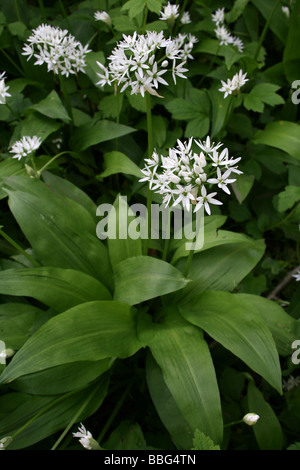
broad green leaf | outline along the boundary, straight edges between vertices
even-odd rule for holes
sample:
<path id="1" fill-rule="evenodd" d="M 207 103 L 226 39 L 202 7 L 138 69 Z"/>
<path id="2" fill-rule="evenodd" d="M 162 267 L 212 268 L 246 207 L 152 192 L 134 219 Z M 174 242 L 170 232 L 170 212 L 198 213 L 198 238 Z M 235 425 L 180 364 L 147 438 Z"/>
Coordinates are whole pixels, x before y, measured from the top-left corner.
<path id="1" fill-rule="evenodd" d="M 159 14 L 162 9 L 163 0 L 146 0 L 146 4 L 148 9 L 152 12 Z"/>
<path id="2" fill-rule="evenodd" d="M 148 353 L 146 365 L 146 375 L 147 383 L 152 400 L 162 422 L 168 431 L 177 448 L 190 450 L 192 446 L 193 431 L 191 427 L 184 418 L 182 413 L 176 403 L 176 402 L 166 384 L 163 377 L 162 371 L 153 358 L 150 352 Z"/>
<path id="3" fill-rule="evenodd" d="M 212 123 L 211 136 L 214 137 L 221 131 L 224 125 L 228 115 L 228 110 L 230 103 L 230 99 L 224 99 L 224 95 L 218 89 L 218 87 L 214 87 L 208 91 L 209 96 L 211 100 L 212 106 Z"/>
<path id="4" fill-rule="evenodd" d="M 31 420 L 33 420 L 14 438 L 9 448 L 12 450 L 23 449 L 36 443 L 61 430 L 65 429 L 84 404 L 86 403 L 85 407 L 78 416 L 78 422 L 82 421 L 96 412 L 101 405 L 107 393 L 109 382 L 108 376 L 101 378 L 99 382 L 79 391 L 71 392 L 58 397 L 48 396 L 35 396 L 27 395 L 22 393 L 14 394 L 14 401 L 18 400 L 18 406 L 9 413 L 0 423 L 0 435 L 12 435 Z M 33 419 L 40 412 L 39 416 Z"/>
<path id="5" fill-rule="evenodd" d="M 299 336 L 300 326 L 296 319 L 291 316 L 279 305 L 273 301 L 272 301 L 260 296 L 248 294 L 239 294 L 239 298 L 251 305 L 251 308 L 257 312 L 263 319 L 267 325 L 275 341 L 279 354 L 283 356 L 287 356 L 291 355 L 291 345 Z"/>
<path id="6" fill-rule="evenodd" d="M 115 268 L 115 286 L 114 299 L 124 302 L 130 305 L 134 305 L 144 301 L 179 290 L 186 286 L 189 281 L 182 276 L 182 273 L 168 263 L 156 258 L 145 256 L 138 256 L 126 259 L 119 263 Z"/>
<path id="7" fill-rule="evenodd" d="M 280 393 L 282 393 L 281 373 L 278 353 L 270 331 L 263 319 L 246 299 L 237 294 L 233 294 L 217 291 L 211 291 L 198 295 L 194 295 L 186 298 L 179 306 L 179 310 L 182 316 L 188 321 L 206 331 L 209 335 L 242 360 L 251 368 L 256 372 L 262 376 Z"/>
<path id="8" fill-rule="evenodd" d="M 141 13 L 142 13 L 146 5 L 146 0 L 129 0 L 123 5 L 122 10 L 128 12 L 129 18 L 132 19 L 134 18 Z"/>
<path id="9" fill-rule="evenodd" d="M 108 219 L 108 224 L 115 224 L 116 234 L 116 238 L 114 239 L 108 236 L 108 246 L 110 261 L 113 269 L 115 269 L 118 264 L 125 259 L 142 255 L 142 242 L 140 237 L 134 239 L 129 236 L 125 236 L 128 232 L 129 224 L 134 221 L 135 218 L 126 201 L 123 197 L 118 197 L 115 202 Z"/>
<path id="10" fill-rule="evenodd" d="M 138 423 L 133 424 L 129 421 L 123 421 L 111 434 L 108 439 L 108 440 L 101 444 L 101 447 L 106 450 L 120 451 L 133 450 L 143 450 L 150 449 L 152 448 L 147 446 L 141 427 Z"/>
<path id="11" fill-rule="evenodd" d="M 280 87 L 276 85 L 269 83 L 259 83 L 253 87 L 249 94 L 246 95 L 244 99 L 244 105 L 246 109 L 262 113 L 264 110 L 264 105 L 267 104 L 271 106 L 277 106 L 275 105 L 285 104 L 285 100 L 281 96 L 276 93 Z"/>
<path id="12" fill-rule="evenodd" d="M 120 32 L 125 33 L 131 33 L 135 31 L 136 31 L 136 25 L 134 21 L 127 16 L 129 15 L 121 15 L 121 14 L 117 16 L 112 18 L 112 22 L 115 29 Z"/>
<path id="13" fill-rule="evenodd" d="M 7 190 L 9 197 L 9 204 L 11 211 L 31 245 L 35 254 L 44 265 L 73 269 L 84 272 L 98 278 L 105 286 L 112 287 L 112 278 L 107 249 L 104 245 L 96 236 L 96 225 L 95 221 L 88 211 L 80 204 L 60 194 L 52 192 L 43 182 L 20 176 L 7 179 L 6 184 L 15 191 Z"/>
<path id="14" fill-rule="evenodd" d="M 99 77 L 96 73 L 101 73 L 101 70 L 97 63 L 98 62 L 102 63 L 103 65 L 105 62 L 105 56 L 103 52 L 104 51 L 99 51 L 95 52 L 91 52 L 87 54 L 85 60 L 86 64 L 85 71 L 87 75 L 95 85 L 99 81 Z"/>
<path id="15" fill-rule="evenodd" d="M 195 432 L 193 442 L 193 446 L 192 450 L 220 450 L 220 446 L 214 444 L 214 443 L 211 438 L 207 436 L 202 432 L 197 429 Z"/>
<path id="16" fill-rule="evenodd" d="M 235 0 L 234 4 L 231 10 L 226 15 L 226 19 L 228 23 L 230 23 L 234 22 L 241 16 L 244 11 L 246 7 L 249 2 L 249 0 Z"/>
<path id="17" fill-rule="evenodd" d="M 98 108 L 102 113 L 103 118 L 118 118 L 122 110 L 123 98 L 124 95 L 120 93 L 113 94 L 103 97 L 98 106 Z"/>
<path id="18" fill-rule="evenodd" d="M 2 190 L 3 180 L 7 177 L 14 175 L 17 175 L 26 174 L 26 171 L 20 161 L 16 159 L 8 158 L 0 163 L 0 199 L 7 197 L 7 193 L 3 191 Z"/>
<path id="19" fill-rule="evenodd" d="M 39 113 L 34 111 L 29 114 L 22 122 L 19 132 L 19 136 L 16 137 L 16 141 L 23 136 L 37 136 L 43 141 L 50 135 L 55 132 L 61 127 L 61 123 L 58 122 L 50 118 Z"/>
<path id="20" fill-rule="evenodd" d="M 122 173 L 132 175 L 141 178 L 143 175 L 139 167 L 128 157 L 124 154 L 120 152 L 116 151 L 112 151 L 104 154 L 104 161 L 105 169 L 99 176 L 103 178 L 104 177 L 110 176 L 114 174 Z"/>
<path id="21" fill-rule="evenodd" d="M 263 255 L 265 250 L 265 245 L 263 240 L 253 240 L 247 237 L 246 239 L 215 247 L 195 254 L 189 270 L 188 277 L 193 280 L 187 287 L 176 295 L 176 299 L 204 292 L 207 290 L 217 290 L 232 291 L 241 281 L 255 266 L 259 261 Z M 178 269 L 183 270 L 187 260 L 181 260 L 175 265 Z"/>
<path id="22" fill-rule="evenodd" d="M 198 428 L 217 443 L 222 442 L 222 433 L 223 429 L 220 399 L 217 381 L 213 364 L 207 344 L 200 329 L 188 323 L 170 311 L 162 323 L 154 324 L 155 335 L 149 345 L 152 355 L 162 371 L 163 378 L 177 405 L 193 432 Z"/>
<path id="23" fill-rule="evenodd" d="M 54 89 L 47 97 L 29 108 L 28 109 L 36 111 L 52 119 L 57 119 L 61 120 L 65 122 L 69 122 L 70 118 L 58 95 Z"/>
<path id="24" fill-rule="evenodd" d="M 232 184 L 232 188 L 235 194 L 237 199 L 240 204 L 244 201 L 250 192 L 253 186 L 254 182 L 255 179 L 253 175 L 249 174 L 242 174 L 244 175 L 239 175 L 239 176 L 236 181 Z"/>
<path id="25" fill-rule="evenodd" d="M 281 426 L 277 417 L 270 404 L 266 402 L 262 394 L 253 383 L 251 380 L 249 383 L 247 396 L 248 402 L 249 412 L 254 412 L 260 416 L 259 420 L 257 422 L 253 427 L 253 431 L 255 435 L 258 444 L 261 450 L 282 450 L 283 442 L 283 438 Z"/>
<path id="26" fill-rule="evenodd" d="M 6 295 L 31 297 L 36 299 L 59 312 L 61 312 L 78 304 L 94 300 L 108 300 L 112 297 L 106 287 L 99 281 L 93 277 L 83 272 L 67 269 L 51 267 L 36 267 L 38 268 L 11 269 L 0 272 L 0 293 Z"/>
<path id="27" fill-rule="evenodd" d="M 96 214 L 97 206 L 88 195 L 79 188 L 72 183 L 66 179 L 47 171 L 44 171 L 42 177 L 46 185 L 46 186 L 54 192 L 72 200 L 84 207 L 90 214 L 92 218 L 96 220 Z"/>
<path id="28" fill-rule="evenodd" d="M 5 342 L 6 347 L 15 350 L 19 349 L 33 333 L 36 328 L 38 327 L 39 321 L 42 321 L 44 312 L 40 309 L 29 304 L 21 303 L 2 303 L 0 306 L 0 339 Z"/>
<path id="29" fill-rule="evenodd" d="M 64 364 L 23 376 L 13 381 L 11 386 L 15 390 L 33 395 L 56 395 L 80 389 L 88 385 L 102 375 L 109 369 L 113 362 L 112 358 L 107 358 L 99 361 L 87 361 L 75 362 L 68 364 Z"/>
<path id="30" fill-rule="evenodd" d="M 75 135 L 72 137 L 70 142 L 73 148 L 77 151 L 82 151 L 94 145 L 107 141 L 115 139 L 122 136 L 127 135 L 136 131 L 131 127 L 127 126 L 110 121 L 106 120 L 101 120 L 92 125 L 91 124 L 79 126 L 76 131 Z"/>
<path id="31" fill-rule="evenodd" d="M 287 38 L 283 56 L 284 70 L 289 83 L 291 83 L 299 79 L 300 55 L 299 47 L 300 35 L 299 25 L 300 21 L 300 6 L 299 2 L 294 2 L 289 21 L 289 26 Z"/>
<path id="32" fill-rule="evenodd" d="M 0 377 L 0 383 L 7 383 L 25 375 L 51 368 L 57 366 L 82 361 L 97 361 L 111 357 L 126 358 L 136 353 L 141 347 L 137 337 L 134 315 L 129 306 L 120 302 L 110 301 L 95 301 L 82 304 L 53 317 L 36 332 L 15 355 Z"/>
<path id="33" fill-rule="evenodd" d="M 262 144 L 276 148 L 284 151 L 290 155 L 300 161 L 300 125 L 293 122 L 285 121 L 276 121 L 268 124 L 264 130 L 261 130 L 256 133 L 252 141 L 256 144 Z"/>
<path id="34" fill-rule="evenodd" d="M 279 212 L 283 212 L 293 207 L 295 203 L 300 201 L 300 187 L 296 186 L 287 186 L 284 191 L 280 192 L 278 195 L 278 208 Z"/>

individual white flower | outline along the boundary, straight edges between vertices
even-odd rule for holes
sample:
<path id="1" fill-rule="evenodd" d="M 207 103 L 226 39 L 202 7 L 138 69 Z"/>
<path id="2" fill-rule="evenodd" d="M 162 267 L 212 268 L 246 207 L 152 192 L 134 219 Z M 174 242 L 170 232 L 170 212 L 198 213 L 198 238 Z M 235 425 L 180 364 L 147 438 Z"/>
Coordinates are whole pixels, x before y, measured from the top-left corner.
<path id="1" fill-rule="evenodd" d="M 242 40 L 241 39 L 237 37 L 233 37 L 232 44 L 238 48 L 239 52 L 241 52 L 242 53 L 244 49 L 244 45 Z"/>
<path id="2" fill-rule="evenodd" d="M 220 45 L 225 45 L 232 44 L 233 42 L 233 37 L 229 31 L 228 31 L 224 25 L 220 26 L 219 25 L 215 31 L 217 38 L 220 42 Z"/>
<path id="3" fill-rule="evenodd" d="M 260 417 L 258 414 L 252 413 L 247 413 L 243 418 L 243 420 L 247 425 L 252 426 L 256 424 Z"/>
<path id="4" fill-rule="evenodd" d="M 97 441 L 93 438 L 92 434 L 88 431 L 86 429 L 82 423 L 78 429 L 79 432 L 73 433 L 73 436 L 79 438 L 79 441 L 81 445 L 85 448 L 89 450 L 99 450 L 101 449 Z"/>
<path id="5" fill-rule="evenodd" d="M 212 14 L 212 21 L 215 22 L 218 27 L 220 23 L 223 24 L 225 20 L 225 15 L 224 8 L 219 8 L 216 12 Z"/>
<path id="6" fill-rule="evenodd" d="M 14 153 L 16 155 L 12 156 L 12 158 L 16 158 L 19 160 L 24 157 L 30 156 L 31 154 L 39 148 L 42 142 L 40 138 L 36 136 L 31 137 L 27 136 L 23 136 L 22 139 L 14 143 L 11 148 L 10 153 Z"/>
<path id="7" fill-rule="evenodd" d="M 214 151 L 221 147 L 223 145 L 222 143 L 218 143 L 216 146 L 214 142 L 212 143 L 211 144 L 210 137 L 211 136 L 207 136 L 206 140 L 201 142 L 202 141 L 199 141 L 195 140 L 195 143 L 201 148 L 203 152 L 209 153 Z"/>
<path id="8" fill-rule="evenodd" d="M 6 97 L 10 97 L 11 96 L 7 91 L 9 90 L 9 86 L 6 86 L 5 83 L 5 72 L 1 72 L 3 73 L 0 76 L 0 104 L 6 104 Z"/>
<path id="9" fill-rule="evenodd" d="M 229 178 L 231 171 L 230 169 L 226 170 L 223 176 L 219 167 L 217 167 L 217 178 L 209 178 L 206 182 L 213 184 L 217 184 L 219 188 L 220 188 L 228 194 L 231 194 L 229 189 L 226 185 L 231 184 L 237 180 L 233 179 L 229 179 Z"/>
<path id="10" fill-rule="evenodd" d="M 182 25 L 189 24 L 191 23 L 191 20 L 189 12 L 184 12 L 182 15 L 181 19 L 180 21 Z"/>
<path id="11" fill-rule="evenodd" d="M 300 386 L 300 376 L 297 376 L 296 378 L 292 375 L 289 376 L 288 380 L 283 379 L 283 390 L 290 391 L 295 388 L 299 386 Z"/>
<path id="12" fill-rule="evenodd" d="M 84 67 L 86 66 L 85 59 L 87 53 L 90 52 L 88 45 L 84 46 L 65 30 L 48 25 L 42 24 L 36 28 L 28 39 L 28 44 L 24 44 L 22 55 L 28 56 L 28 60 L 33 56 L 37 59 L 34 65 L 41 65 L 45 63 L 47 66 L 48 71 L 52 71 L 56 74 L 66 75 L 73 74 L 80 71 L 85 72 Z"/>
<path id="13" fill-rule="evenodd" d="M 7 436 L 0 439 L 0 450 L 4 450 L 10 445 L 13 440 L 11 436 Z"/>
<path id="14" fill-rule="evenodd" d="M 167 6 L 164 7 L 163 11 L 160 11 L 161 17 L 158 19 L 169 21 L 167 20 L 175 21 L 175 20 L 179 15 L 179 6 L 174 4 L 174 5 L 169 2 L 168 2 Z"/>
<path id="15" fill-rule="evenodd" d="M 300 281 L 300 271 L 299 269 L 297 273 L 296 271 L 296 273 L 291 276 L 294 277 L 297 282 Z"/>
<path id="16" fill-rule="evenodd" d="M 282 11 L 286 16 L 288 19 L 290 16 L 290 12 L 289 7 L 285 6 L 282 6 Z"/>
<path id="17" fill-rule="evenodd" d="M 205 209 L 205 210 L 209 216 L 211 212 L 209 204 L 216 205 L 220 205 L 224 204 L 213 197 L 218 193 L 214 192 L 210 194 L 207 194 L 207 191 L 204 185 L 201 188 L 201 196 L 197 197 L 197 201 L 198 201 L 194 210 L 194 212 L 197 212 L 203 205 Z"/>
<path id="18" fill-rule="evenodd" d="M 106 24 L 110 27 L 112 26 L 112 21 L 110 16 L 107 12 L 103 11 L 97 11 L 94 13 L 94 17 L 96 21 L 100 21 L 105 23 Z"/>

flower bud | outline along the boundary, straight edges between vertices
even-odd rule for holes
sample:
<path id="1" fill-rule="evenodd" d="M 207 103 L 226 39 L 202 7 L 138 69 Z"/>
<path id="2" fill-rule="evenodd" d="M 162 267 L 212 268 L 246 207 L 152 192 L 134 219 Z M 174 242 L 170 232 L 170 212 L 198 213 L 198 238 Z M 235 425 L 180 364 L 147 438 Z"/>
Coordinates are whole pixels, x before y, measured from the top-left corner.
<path id="1" fill-rule="evenodd" d="M 260 417 L 260 416 L 254 413 L 247 413 L 243 418 L 243 420 L 247 425 L 252 426 L 256 424 Z"/>
<path id="2" fill-rule="evenodd" d="M 8 447 L 11 444 L 12 440 L 13 440 L 11 436 L 7 436 L 0 439 L 0 450 L 5 450 L 7 446 Z"/>

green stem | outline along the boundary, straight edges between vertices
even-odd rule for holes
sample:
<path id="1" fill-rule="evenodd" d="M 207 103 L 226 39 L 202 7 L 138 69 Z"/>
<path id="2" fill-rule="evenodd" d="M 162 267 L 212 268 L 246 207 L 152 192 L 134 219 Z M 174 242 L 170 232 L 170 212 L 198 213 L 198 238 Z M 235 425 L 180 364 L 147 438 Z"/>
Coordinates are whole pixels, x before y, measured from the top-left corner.
<path id="1" fill-rule="evenodd" d="M 143 22 L 142 31 L 145 32 L 147 23 L 148 12 L 148 8 L 146 6 L 145 9 Z"/>
<path id="2" fill-rule="evenodd" d="M 178 18 L 176 20 L 176 26 L 174 30 L 174 35 L 176 35 L 180 26 L 180 21 L 184 12 L 186 8 L 187 2 L 189 0 L 184 0 L 182 7 L 180 8 L 180 12 Z M 177 2 L 176 3 L 177 5 Z"/>
<path id="3" fill-rule="evenodd" d="M 240 421 L 237 421 L 225 424 L 224 427 L 224 428 L 229 427 L 233 425 L 243 423 L 243 420 L 238 420 Z"/>
<path id="4" fill-rule="evenodd" d="M 165 261 L 167 260 L 169 247 L 170 243 L 170 236 L 169 237 L 165 239 L 163 252 L 162 256 L 162 260 Z M 171 234 L 170 233 L 171 227 L 170 229 L 171 222 L 171 218 L 172 212 L 170 209 L 169 215 L 168 222 L 169 220 L 169 225 L 166 230 L 166 234 L 169 235 Z"/>
<path id="5" fill-rule="evenodd" d="M 153 153 L 153 134 L 152 119 L 151 102 L 151 98 L 150 94 L 146 91 L 146 96 L 147 118 L 147 122 L 148 144 L 148 158 L 152 158 L 151 157 Z M 152 196 L 152 192 L 149 188 L 148 190 L 147 199 L 147 206 L 148 228 L 148 237 L 145 241 L 145 255 L 147 256 L 148 252 L 149 242 L 150 237 L 151 239 L 151 212 Z"/>
<path id="6" fill-rule="evenodd" d="M 100 385 L 94 389 L 92 391 L 83 404 L 77 412 L 69 423 L 68 425 L 60 436 L 52 447 L 51 450 L 55 450 L 58 446 L 65 436 L 69 431 L 75 422 L 77 422 L 80 416 L 88 404 L 94 396 L 99 389 Z"/>
<path id="7" fill-rule="evenodd" d="M 25 76 L 25 74 L 22 70 L 15 62 L 6 51 L 2 48 L 0 48 L 0 49 L 3 54 L 10 62 L 22 76 Z"/>
<path id="8" fill-rule="evenodd" d="M 51 165 L 53 161 L 54 161 L 61 156 L 65 154 L 67 154 L 71 152 L 68 150 L 66 151 L 64 151 L 58 154 L 51 159 L 37 172 L 39 176 L 41 175 L 43 171 L 45 171 L 47 167 Z"/>
<path id="9" fill-rule="evenodd" d="M 59 73 L 60 74 L 58 74 L 62 92 L 65 100 L 65 104 L 67 109 L 67 111 L 72 122 L 72 127 L 74 121 L 73 116 L 72 109 L 68 93 L 67 92 L 65 85 L 64 77 Z"/>
<path id="10" fill-rule="evenodd" d="M 68 28 L 70 32 L 71 33 L 73 34 L 72 28 L 70 22 L 63 4 L 62 0 L 59 0 L 60 9 L 61 9 L 63 17 L 64 17 Z"/>
<path id="11" fill-rule="evenodd" d="M 103 427 L 102 430 L 97 439 L 97 440 L 100 445 L 103 438 L 104 438 L 107 432 L 118 413 L 124 402 L 134 382 L 130 382 L 127 386 L 122 395 L 116 406 L 111 414 L 109 418 Z"/>
<path id="12" fill-rule="evenodd" d="M 18 0 L 14 0 L 15 6 L 16 11 L 18 20 L 20 22 L 22 22 L 20 14 L 20 12 L 18 4 Z"/>
<path id="13" fill-rule="evenodd" d="M 43 18 L 44 22 L 47 23 L 47 19 L 45 7 L 43 1 L 44 0 L 38 0 L 39 5 Z"/>
<path id="14" fill-rule="evenodd" d="M 70 396 L 79 391 L 77 390 L 75 390 L 61 396 L 55 400 L 50 403 L 46 406 L 30 419 L 20 428 L 11 436 L 13 440 L 17 435 L 18 435 L 29 425 L 36 419 L 50 409 L 52 409 L 50 408 L 64 399 L 68 396 Z"/>
<path id="15" fill-rule="evenodd" d="M 16 242 L 8 235 L 1 229 L 0 230 L 0 235 L 7 241 L 22 254 L 34 265 L 37 267 L 38 267 L 42 266 L 28 253 Z"/>
<path id="16" fill-rule="evenodd" d="M 266 35 L 268 29 L 273 16 L 281 0 L 277 0 L 265 25 L 260 37 L 259 41 L 254 57 L 255 60 L 257 60 L 259 53 Z"/>
<path id="17" fill-rule="evenodd" d="M 188 277 L 187 276 L 189 272 L 189 269 L 193 258 L 194 252 L 194 250 L 190 250 L 186 263 L 185 268 L 183 274 L 184 277 Z"/>

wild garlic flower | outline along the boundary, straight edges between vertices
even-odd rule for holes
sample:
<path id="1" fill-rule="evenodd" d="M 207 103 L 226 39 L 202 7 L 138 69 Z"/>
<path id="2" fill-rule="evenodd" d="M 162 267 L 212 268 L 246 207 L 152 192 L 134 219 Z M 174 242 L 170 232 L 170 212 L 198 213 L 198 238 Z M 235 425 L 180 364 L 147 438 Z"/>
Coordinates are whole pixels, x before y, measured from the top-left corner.
<path id="1" fill-rule="evenodd" d="M 245 84 L 249 79 L 246 78 L 247 73 L 243 74 L 243 73 L 242 69 L 236 74 L 234 75 L 232 79 L 228 79 L 227 82 L 226 82 L 222 80 L 221 79 L 222 87 L 218 90 L 224 93 L 224 98 L 226 98 L 230 93 L 231 95 L 234 91 L 234 94 L 238 94 L 240 90 L 241 87 L 245 85 Z"/>
<path id="2" fill-rule="evenodd" d="M 101 449 L 97 441 L 95 440 L 90 432 L 86 430 L 85 426 L 81 423 L 80 427 L 78 429 L 79 432 L 73 433 L 73 436 L 79 438 L 79 441 L 81 445 L 85 448 L 89 450 L 101 450 Z"/>
<path id="3" fill-rule="evenodd" d="M 167 156 L 159 155 L 154 151 L 151 158 L 145 159 L 145 167 L 141 170 L 144 176 L 139 181 L 141 182 L 148 181 L 150 189 L 163 196 L 163 203 L 166 207 L 171 203 L 173 207 L 180 203 L 188 212 L 193 205 L 196 213 L 203 205 L 207 214 L 211 214 L 210 205 L 222 205 L 222 202 L 216 199 L 217 191 L 208 193 L 215 184 L 226 193 L 231 194 L 227 186 L 237 180 L 230 178 L 231 173 L 242 173 L 236 166 L 241 158 L 229 158 L 229 153 L 227 147 L 220 151 L 221 143 L 216 144 L 210 141 L 209 135 L 205 141 L 197 141 L 192 137 L 186 142 L 182 142 L 178 139 L 176 148 L 170 148 Z M 194 142 L 200 149 L 200 153 L 195 153 L 192 147 Z"/>
<path id="4" fill-rule="evenodd" d="M 0 439 L 0 450 L 4 450 L 10 445 L 13 440 L 11 436 L 7 436 Z"/>
<path id="5" fill-rule="evenodd" d="M 10 97 L 11 96 L 7 91 L 9 90 L 9 86 L 6 86 L 5 83 L 5 72 L 2 72 L 2 74 L 0 74 L 0 104 L 6 104 L 6 97 Z"/>
<path id="6" fill-rule="evenodd" d="M 289 7 L 285 6 L 282 6 L 282 11 L 285 15 L 288 19 L 290 16 L 290 12 Z"/>
<path id="7" fill-rule="evenodd" d="M 22 55 L 28 56 L 28 61 L 32 56 L 37 59 L 34 65 L 41 65 L 45 63 L 47 66 L 48 71 L 52 71 L 56 74 L 66 75 L 73 74 L 80 71 L 85 72 L 84 67 L 86 66 L 85 59 L 87 53 L 90 52 L 88 45 L 84 46 L 65 30 L 48 25 L 42 24 L 32 31 L 32 35 L 28 39 L 28 44 L 24 44 Z"/>
<path id="8" fill-rule="evenodd" d="M 225 20 L 225 15 L 224 8 L 219 8 L 216 12 L 212 14 L 212 21 L 216 23 L 216 24 L 218 27 L 220 23 L 223 24 Z"/>
<path id="9" fill-rule="evenodd" d="M 241 39 L 231 34 L 224 24 L 225 20 L 225 15 L 224 8 L 218 10 L 212 15 L 212 19 L 216 24 L 217 28 L 214 30 L 220 45 L 224 45 L 226 46 L 230 44 L 238 48 L 239 52 L 243 52 L 244 45 Z"/>
<path id="10" fill-rule="evenodd" d="M 163 11 L 160 11 L 161 16 L 159 19 L 167 21 L 170 20 L 171 22 L 175 22 L 175 19 L 178 18 L 179 14 L 179 6 L 174 4 L 170 4 L 170 2 L 168 2 L 168 4 L 164 7 Z"/>
<path id="11" fill-rule="evenodd" d="M 180 21 L 182 25 L 189 24 L 191 23 L 191 20 L 189 12 L 184 12 L 181 17 Z"/>
<path id="12" fill-rule="evenodd" d="M 288 380 L 283 379 L 283 390 L 290 391 L 295 388 L 299 386 L 300 386 L 300 376 L 297 376 L 296 378 L 292 375 L 289 376 Z"/>
<path id="13" fill-rule="evenodd" d="M 168 70 L 172 71 L 173 80 L 176 84 L 176 77 L 186 78 L 185 73 L 189 70 L 184 67 L 187 60 L 193 58 L 191 54 L 194 44 L 197 40 L 192 34 L 181 34 L 174 38 L 165 38 L 162 32 L 147 31 L 146 35 L 139 35 L 135 32 L 132 36 L 123 35 L 123 40 L 118 43 L 108 58 L 109 64 L 107 68 L 99 62 L 96 62 L 102 71 L 96 74 L 101 78 L 96 84 L 102 86 L 106 84 L 111 85 L 114 81 L 118 86 L 121 85 L 120 93 L 129 87 L 132 94 L 142 93 L 143 98 L 146 92 L 161 97 L 156 90 L 157 90 L 160 84 L 165 85 L 170 85 L 163 76 Z"/>
<path id="14" fill-rule="evenodd" d="M 260 417 L 258 414 L 252 413 L 247 413 L 243 418 L 243 420 L 247 425 L 252 426 L 256 424 Z"/>
<path id="15" fill-rule="evenodd" d="M 20 160 L 24 157 L 31 156 L 31 154 L 39 148 L 41 144 L 41 139 L 36 136 L 31 137 L 27 136 L 23 136 L 22 139 L 14 143 L 11 148 L 10 153 L 14 153 L 15 155 L 11 157 Z"/>
<path id="16" fill-rule="evenodd" d="M 107 12 L 103 11 L 96 11 L 94 15 L 95 20 L 97 21 L 101 21 L 105 23 L 110 27 L 112 26 L 112 21 L 110 16 Z"/>
<path id="17" fill-rule="evenodd" d="M 297 273 L 293 274 L 292 277 L 294 277 L 297 282 L 300 281 L 300 270 L 298 270 Z"/>

